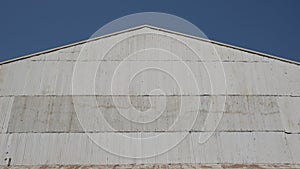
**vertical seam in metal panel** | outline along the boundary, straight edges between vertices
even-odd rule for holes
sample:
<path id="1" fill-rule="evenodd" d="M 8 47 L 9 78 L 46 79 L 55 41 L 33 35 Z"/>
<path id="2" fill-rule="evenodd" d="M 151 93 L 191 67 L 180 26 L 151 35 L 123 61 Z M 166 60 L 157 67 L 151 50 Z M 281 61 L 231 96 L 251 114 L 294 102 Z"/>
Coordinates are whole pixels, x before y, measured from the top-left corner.
<path id="1" fill-rule="evenodd" d="M 282 105 L 280 104 L 281 98 L 277 98 L 277 100 L 276 98 L 279 109 L 280 118 L 282 126 L 284 132 L 291 132 L 290 128 L 289 130 L 289 126 L 290 125 L 286 124 L 287 120 L 285 115 L 283 111 L 282 113 Z M 284 99 L 288 99 L 290 98 L 286 98 Z M 284 102 L 281 104 L 285 104 Z"/>
<path id="2" fill-rule="evenodd" d="M 57 93 L 56 92 L 56 86 L 58 78 L 59 70 L 58 72 L 59 68 L 59 61 L 56 61 L 55 66 L 56 70 L 55 74 L 56 73 L 54 85 L 53 90 L 53 94 Z"/>
<path id="3" fill-rule="evenodd" d="M 291 151 L 288 140 L 287 141 L 288 137 L 287 139 L 287 134 L 284 133 L 283 135 L 285 144 L 286 144 L 288 152 L 291 158 L 293 163 L 297 163 L 297 160 L 296 162 Z"/>
<path id="4" fill-rule="evenodd" d="M 38 90 L 40 93 L 44 93 L 42 92 L 43 86 L 42 87 L 43 84 L 43 78 L 44 80 L 45 76 L 43 76 L 43 74 L 46 68 L 46 63 L 47 62 L 43 61 L 39 64 L 42 64 L 41 77 L 41 81 L 40 81 Z M 34 96 L 36 93 L 33 93 Z"/>
<path id="5" fill-rule="evenodd" d="M 8 127 L 10 119 L 12 108 L 13 103 L 14 101 L 14 97 L 10 97 L 8 98 L 9 100 L 8 107 L 5 113 L 5 118 L 3 126 L 3 128 L 2 132 L 7 133 L 8 131 Z"/>
<path id="6" fill-rule="evenodd" d="M 193 134 L 192 133 L 188 134 L 190 135 L 190 140 L 189 138 L 190 142 L 190 150 L 192 153 L 192 157 L 193 163 L 197 163 L 196 158 L 196 157 L 195 153 L 194 148 L 196 148 L 193 144 Z"/>
<path id="7" fill-rule="evenodd" d="M 11 146 L 12 134 L 8 134 L 7 145 L 6 144 L 5 156 L 5 160 L 8 165 L 9 160 L 12 158 L 10 152 L 11 154 L 10 149 L 11 151 Z"/>
<path id="8" fill-rule="evenodd" d="M 30 77 L 30 69 L 32 69 L 32 64 L 29 63 L 31 62 L 27 62 L 27 64 L 25 66 L 25 70 L 24 71 L 26 72 L 25 76 L 25 81 L 23 85 L 23 89 L 19 92 L 22 93 L 24 96 L 26 92 L 25 92 L 28 79 L 27 81 L 26 78 L 27 80 L 29 75 Z M 28 67 L 28 72 L 27 70 Z"/>

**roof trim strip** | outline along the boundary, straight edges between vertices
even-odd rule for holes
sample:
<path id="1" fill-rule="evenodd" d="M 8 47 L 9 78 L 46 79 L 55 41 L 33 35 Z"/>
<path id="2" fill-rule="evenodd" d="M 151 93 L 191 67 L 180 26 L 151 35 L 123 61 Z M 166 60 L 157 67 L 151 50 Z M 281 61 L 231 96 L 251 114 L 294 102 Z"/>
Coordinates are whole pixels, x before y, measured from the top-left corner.
<path id="1" fill-rule="evenodd" d="M 258 55 L 264 57 L 277 60 L 284 62 L 290 63 L 291 64 L 300 65 L 300 62 L 290 60 L 268 54 L 263 53 L 248 49 L 231 45 L 216 41 L 203 38 L 174 31 L 149 25 L 143 25 L 139 26 L 127 29 L 109 34 L 98 37 L 77 42 L 62 46 L 50 49 L 35 53 L 27 55 L 12 59 L 6 61 L 0 62 L 0 65 L 2 65 L 33 57 L 52 52 L 71 47 L 79 45 L 98 40 L 118 35 L 123 33 L 130 32 L 144 28 L 149 28 L 155 30 L 173 34 L 202 41 L 205 42 L 211 43 L 217 45 L 226 47 L 246 52 Z"/>

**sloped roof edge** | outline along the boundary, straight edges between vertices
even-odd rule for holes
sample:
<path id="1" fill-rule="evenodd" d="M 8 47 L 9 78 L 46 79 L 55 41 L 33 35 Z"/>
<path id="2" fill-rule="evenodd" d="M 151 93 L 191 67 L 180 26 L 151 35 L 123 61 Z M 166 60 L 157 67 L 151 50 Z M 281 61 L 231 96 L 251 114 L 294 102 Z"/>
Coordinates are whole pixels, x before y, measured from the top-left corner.
<path id="1" fill-rule="evenodd" d="M 35 53 L 27 55 L 12 59 L 0 62 L 0 65 L 6 64 L 33 57 L 48 53 L 67 48 L 75 46 L 94 41 L 101 39 L 107 38 L 113 36 L 127 32 L 130 32 L 144 28 L 149 28 L 155 30 L 173 34 L 182 36 L 210 43 L 217 45 L 226 47 L 254 54 L 264 57 L 273 59 L 289 63 L 291 64 L 300 65 L 300 62 L 290 60 L 264 53 L 236 46 L 235 46 L 220 42 L 199 37 L 187 34 L 174 31 L 149 25 L 142 25 L 140 26 L 139 26 L 127 29 L 97 37 L 77 42 L 62 46 L 50 49 Z"/>

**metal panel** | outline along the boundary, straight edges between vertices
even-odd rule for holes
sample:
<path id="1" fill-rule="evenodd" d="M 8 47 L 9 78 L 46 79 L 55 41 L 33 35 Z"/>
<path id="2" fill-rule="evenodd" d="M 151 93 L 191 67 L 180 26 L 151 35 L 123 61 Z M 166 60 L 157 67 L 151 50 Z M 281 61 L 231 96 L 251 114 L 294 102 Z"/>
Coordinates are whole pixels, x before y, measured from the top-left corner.
<path id="1" fill-rule="evenodd" d="M 20 96 L 15 98 L 12 108 L 11 118 L 9 124 L 8 132 L 83 132 L 82 125 L 86 131 L 112 131 L 111 127 L 118 131 L 163 131 L 167 130 L 178 131 L 186 131 L 190 130 L 197 131 L 202 131 L 204 123 L 209 113 L 217 114 L 221 112 L 222 105 L 218 100 L 226 97 L 222 96 L 149 96 L 73 96 Z M 291 131 L 282 124 L 282 120 L 281 116 L 285 111 L 280 112 L 277 101 L 278 97 L 254 96 L 227 96 L 224 111 L 217 131 Z M 132 124 L 126 117 L 135 121 L 151 122 L 147 124 Z M 197 117 L 197 111 L 199 112 L 198 116 L 192 129 L 189 124 L 193 122 L 193 117 Z M 287 120 L 294 121 L 298 121 L 292 116 L 286 116 Z M 284 110 L 294 109 L 287 105 Z M 198 108 L 197 103 L 198 99 L 201 101 Z M 299 132 L 299 129 L 292 131 Z M 210 106 L 215 107 L 210 110 Z M 107 122 L 109 126 L 105 125 Z M 171 129 L 171 125 L 174 125 Z"/>
<path id="2" fill-rule="evenodd" d="M 23 93 L 20 94 L 25 95 L 32 95 L 36 93 L 40 90 L 41 82 L 41 81 L 43 77 L 43 68 L 44 68 L 46 63 L 41 63 L 33 62 L 29 62 L 24 64 L 28 65 L 28 72 L 26 76 L 26 77 L 23 82 L 18 80 L 19 81 L 15 83 L 18 83 L 23 84 L 24 88 L 24 89 Z M 15 79 L 16 81 L 18 77 L 16 77 Z M 18 74 L 19 76 L 21 75 L 19 74 Z M 17 92 L 16 94 L 18 94 Z"/>
<path id="3" fill-rule="evenodd" d="M 60 74 L 58 67 L 60 65 L 56 62 L 55 61 L 44 64 L 43 65 L 42 77 L 41 79 L 39 88 L 40 90 L 36 92 L 32 92 L 35 94 L 43 95 L 47 94 L 48 95 L 52 95 L 56 94 L 55 89 L 56 91 L 55 85 L 57 82 L 57 78 L 59 73 Z M 46 63 L 45 61 L 44 63 Z M 40 64 L 42 64 L 41 62 Z M 59 83 L 61 83 L 60 81 Z M 49 73 L 50 72 L 52 73 Z"/>
<path id="4" fill-rule="evenodd" d="M 56 60 L 65 61 L 72 61 L 76 60 L 80 51 L 82 46 L 84 46 L 83 50 L 84 49 L 88 50 L 95 53 L 102 53 L 107 52 L 110 47 L 114 45 L 121 40 L 134 36 L 141 34 L 150 33 L 158 35 L 163 35 L 166 37 L 171 37 L 180 41 L 181 41 L 189 46 L 202 56 L 207 56 L 212 54 L 221 53 L 220 59 L 226 62 L 267 62 L 272 60 L 266 57 L 263 57 L 247 52 L 230 48 L 226 46 L 213 45 L 213 48 L 211 43 L 209 43 L 195 39 L 185 37 L 178 35 L 172 34 L 151 29 L 147 28 L 143 28 L 132 32 L 127 32 L 99 40 L 90 42 L 83 45 L 75 45 L 70 47 L 42 55 L 30 58 L 30 60 L 39 61 L 45 61 L 43 60 L 52 61 L 58 61 Z M 78 58 L 82 61 L 99 61 L 103 57 L 96 57 L 97 55 L 92 54 L 84 57 Z M 164 40 L 165 39 L 157 39 L 157 36 L 153 35 L 148 38 L 143 38 L 143 41 L 154 44 L 154 45 Z M 217 57 L 201 57 L 201 61 L 207 61 L 211 62 L 218 61 Z M 144 58 L 132 57 L 128 60 L 144 60 Z M 154 59 L 165 60 L 158 57 L 153 57 L 153 56 L 147 59 Z M 117 57 L 108 59 L 111 60 L 121 60 Z M 171 43 L 163 43 L 163 42 L 158 45 L 168 45 Z M 137 45 L 142 44 L 137 42 L 131 41 L 131 42 Z M 128 41 L 124 41 L 123 45 L 126 45 L 127 42 Z M 212 51 L 214 46 L 216 51 Z M 185 61 L 190 59 L 184 58 Z"/>
<path id="5" fill-rule="evenodd" d="M 151 163 L 200 163 L 204 164 L 217 163 L 233 163 L 237 164 L 252 163 L 272 163 L 276 164 L 291 163 L 296 163 L 300 161 L 300 156 L 294 156 L 297 154 L 291 154 L 286 141 L 286 134 L 273 132 L 259 133 L 222 132 L 214 135 L 205 144 L 198 144 L 199 133 L 191 133 L 180 143 L 175 147 L 164 154 L 149 158 L 141 159 L 136 159 L 120 157 L 106 152 L 88 138 L 85 133 L 69 134 L 65 133 L 47 133 L 45 134 L 35 133 L 13 134 L 12 141 L 12 146 L 9 151 L 12 156 L 12 165 L 24 165 L 59 164 L 63 165 L 74 164 L 125 164 L 140 163 L 144 164 Z M 106 143 L 109 145 L 120 145 L 119 149 L 123 151 L 130 151 L 139 153 L 138 149 L 142 150 L 142 154 L 148 148 L 141 145 L 118 143 L 119 140 L 113 140 L 114 144 Z M 92 133 L 93 137 L 103 138 L 111 143 L 114 133 Z M 173 138 L 180 137 L 181 133 L 173 132 L 163 134 L 169 135 L 168 138 Z M 299 144 L 299 140 L 289 138 L 288 142 L 293 145 Z M 124 133 L 130 136 L 141 137 L 139 133 Z M 143 133 L 144 136 L 154 134 L 152 133 Z M 152 148 L 159 148 L 159 145 Z M 163 158 L 164 155 L 168 158 Z"/>
<path id="6" fill-rule="evenodd" d="M 102 95 L 108 95 L 113 94 L 117 95 L 128 94 L 138 94 L 135 92 L 129 93 L 127 86 L 123 84 L 128 84 L 128 78 L 131 79 L 135 72 L 145 67 L 153 66 L 160 67 L 170 72 L 172 76 L 176 77 L 178 82 L 189 81 L 189 83 L 181 83 L 182 92 L 179 92 L 176 85 L 168 75 L 163 73 L 159 73 L 154 76 L 155 73 L 148 72 L 140 74 L 135 80 L 146 78 L 148 83 L 135 83 L 145 88 L 145 90 L 140 90 L 138 95 L 149 94 L 148 91 L 154 87 L 160 87 L 164 89 L 169 85 L 166 91 L 167 95 L 180 94 L 187 95 L 210 94 L 213 87 L 215 94 L 226 94 L 218 85 L 225 83 L 218 80 L 218 76 L 219 71 L 214 72 L 210 72 L 212 84 L 208 80 L 208 75 L 202 63 L 187 63 L 187 66 L 194 72 L 191 74 L 174 68 L 182 67 L 182 63 L 176 61 L 172 62 L 139 61 L 129 62 L 122 62 L 124 66 L 116 76 L 113 82 L 114 86 L 114 93 L 112 93 L 110 88 L 112 83 L 111 78 L 117 65 L 121 62 L 102 62 L 101 67 L 103 71 L 96 72 L 99 63 L 95 62 L 83 62 L 77 65 L 77 71 L 82 74 L 76 74 L 79 79 L 74 79 L 73 83 L 78 87 L 73 94 L 78 95 L 91 95 L 95 94 Z M 300 87 L 299 80 L 300 69 L 296 67 L 287 68 L 289 67 L 278 64 L 254 63 L 224 63 L 228 93 L 227 94 L 252 95 L 274 95 L 299 96 Z M 2 82 L 3 88 L 1 95 L 38 95 L 42 94 L 49 95 L 57 94 L 58 95 L 72 95 L 72 76 L 74 63 L 65 62 L 61 63 L 57 62 L 45 62 L 41 63 L 37 62 L 25 62 L 21 64 L 16 64 L 17 67 L 3 67 L 3 69 L 9 69 L 14 72 L 13 86 L 6 85 Z M 218 63 L 206 63 L 213 69 Z M 168 78 L 160 83 L 156 82 L 161 78 Z M 194 85 L 193 76 L 194 76 L 199 85 Z M 195 87 L 199 87 L 199 92 L 195 91 Z M 27 67 L 31 72 L 22 69 Z M 13 91 L 9 92 L 11 86 Z M 56 82 L 56 88 L 53 87 Z M 96 88 L 94 93 L 94 84 Z M 124 78 L 116 78 L 122 76 Z M 290 83 L 285 83 L 287 81 Z M 135 88 L 135 86 L 130 87 Z"/>
<path id="7" fill-rule="evenodd" d="M 0 160 L 1 158 L 0 162 L 0 166 L 3 165 L 7 165 L 7 162 L 8 158 L 7 160 L 8 148 L 7 150 L 9 143 L 8 145 L 8 141 L 9 135 L 5 134 L 0 134 Z"/>
<path id="8" fill-rule="evenodd" d="M 203 164 L 216 163 L 250 164 L 265 163 L 269 164 L 296 163 L 300 162 L 299 147 L 300 117 L 298 112 L 300 103 L 300 69 L 299 64 L 274 57 L 261 54 L 214 42 L 210 42 L 179 34 L 151 28 L 145 28 L 125 32 L 96 40 L 46 52 L 39 55 L 0 66 L 0 123 L 1 127 L 0 144 L 1 165 L 8 164 L 7 158 L 11 158 L 11 165 L 42 165 L 126 164 L 181 163 L 199 163 Z M 188 134 L 185 139 L 168 152 L 153 157 L 141 159 L 120 157 L 103 150 L 90 139 L 85 131 L 112 149 L 137 155 L 147 152 L 160 152 L 162 146 L 171 144 L 183 135 Z M 141 141 L 138 145 L 131 142 L 123 142 L 115 137 L 115 133 L 139 138 L 165 133 L 166 139 L 156 143 L 154 147 Z M 199 137 L 203 134 L 211 134 L 215 132 L 209 140 L 199 145 Z M 132 120 L 152 121 L 148 124 L 137 124 L 126 121 L 128 117 Z M 143 71 L 146 67 L 157 67 L 158 71 Z M 237 168 L 242 166 L 215 165 L 218 167 L 228 167 Z M 222 102 L 226 97 L 225 108 L 222 115 Z M 210 127 L 216 123 L 218 125 L 215 131 Z M 227 85 L 226 91 L 223 76 L 224 72 Z M 195 113 L 199 110 L 199 116 L 194 118 Z M 216 119 L 221 116 L 219 125 Z M 194 85 L 194 76 L 198 84 Z M 206 120 L 208 115 L 214 118 Z M 189 126 L 195 120 L 195 126 Z M 208 121 L 208 127 L 203 126 Z M 158 88 L 164 91 L 153 90 Z"/>
<path id="9" fill-rule="evenodd" d="M 10 93 L 11 87 L 12 89 L 12 83 L 14 71 L 11 71 L 11 67 L 15 67 L 15 63 L 11 63 L 13 64 L 1 65 L 0 68 L 0 90 L 1 95 L 4 94 Z"/>
<path id="10" fill-rule="evenodd" d="M 282 121 L 282 123 L 284 126 L 287 132 L 300 132 L 300 97 L 281 97 L 283 98 L 278 98 L 278 104 L 280 109 L 280 113 Z"/>
<path id="11" fill-rule="evenodd" d="M 143 47 L 140 42 L 147 40 L 147 44 L 155 44 L 168 49 L 183 58 L 183 60 L 192 71 L 196 78 L 200 88 L 200 92 L 196 94 L 205 94 L 210 93 L 211 87 L 215 89 L 215 94 L 226 94 L 223 90 L 218 89 L 224 82 L 218 80 L 222 70 L 214 71 L 220 67 L 220 63 L 216 62 L 217 57 L 216 53 L 222 57 L 229 58 L 227 57 L 232 56 L 231 62 L 225 59 L 222 63 L 225 69 L 227 86 L 228 87 L 227 94 L 263 95 L 289 95 L 300 96 L 299 77 L 300 70 L 299 66 L 274 60 L 261 57 L 241 51 L 226 48 L 218 46 L 216 52 L 210 44 L 203 42 L 181 37 L 188 45 L 193 43 L 192 48 L 200 48 L 194 51 L 200 52 L 201 59 L 200 60 L 184 46 L 184 48 L 179 42 L 173 39 L 180 37 L 170 34 L 164 35 L 149 34 L 134 36 L 127 41 L 135 45 L 128 47 L 128 43 L 124 43 L 124 48 L 116 46 L 116 53 L 110 52 L 105 62 L 101 62 L 105 72 L 101 72 L 97 75 L 101 77 L 106 74 L 107 76 L 113 73 L 115 66 L 121 63 L 125 66 L 122 72 L 125 80 L 134 72 L 132 68 L 144 67 L 153 65 L 167 69 L 173 75 L 177 77 L 179 81 L 184 78 L 189 80 L 186 73 L 182 67 L 181 62 L 175 60 L 166 53 L 155 51 L 152 53 L 143 52 L 130 57 L 128 61 L 115 61 L 118 60 L 123 60 L 124 56 L 119 54 L 125 54 L 131 51 L 122 51 L 133 48 L 133 51 Z M 6 80 L 0 82 L 1 89 L 1 95 L 20 95 L 59 94 L 68 95 L 72 94 L 71 90 L 72 82 L 72 71 L 61 72 L 62 69 L 67 69 L 78 56 L 78 52 L 81 46 L 76 46 L 71 48 L 62 49 L 51 54 L 47 53 L 44 59 L 40 60 L 24 60 L 14 63 L 9 66 L 5 65 L 1 66 L 2 73 Z M 85 45 L 81 54 L 85 56 L 78 58 L 83 60 L 79 64 L 79 70 L 82 64 L 82 70 L 89 71 L 81 73 L 92 76 L 81 76 L 86 79 L 81 81 L 87 83 L 94 78 L 93 74 L 100 60 L 105 53 L 109 50 L 111 45 L 121 40 L 130 35 L 124 35 L 92 42 Z M 63 83 L 68 84 L 68 90 L 61 91 L 61 89 L 54 89 L 52 83 L 56 82 L 56 86 Z M 85 91 L 91 87 L 83 84 L 79 94 L 94 94 L 91 90 Z M 110 86 L 110 82 L 108 78 L 104 81 L 96 81 L 96 85 L 102 86 Z M 111 94 L 109 88 L 99 88 L 96 94 Z M 207 71 L 209 72 L 212 84 L 208 83 L 208 76 Z M 183 91 L 183 94 L 195 94 L 194 92 Z M 184 85 L 181 87 L 189 89 L 192 86 Z M 120 88 L 121 94 L 126 94 L 127 92 Z M 54 55 L 54 60 L 46 60 Z M 256 60 L 251 58 L 262 58 L 262 61 Z M 59 76 L 65 76 L 69 78 L 63 79 Z M 162 86 L 168 84 L 168 82 L 163 82 Z M 243 61 L 237 61 L 239 56 Z M 152 81 L 156 82 L 158 81 L 149 77 Z M 15 79 L 11 83 L 10 78 Z M 12 71 L 14 75 L 11 78 Z M 14 90 L 10 90 L 11 86 Z M 16 85 L 12 86 L 9 83 Z M 182 48 L 186 50 L 181 51 Z M 66 75 L 59 75 L 62 73 Z"/>
<path id="12" fill-rule="evenodd" d="M 298 134 L 289 134 L 291 135 L 286 135 L 286 144 L 288 145 L 289 149 L 289 151 L 292 157 L 293 163 L 298 164 L 299 162 L 300 152 L 300 148 L 299 144 L 300 140 L 300 135 Z"/>
<path id="13" fill-rule="evenodd" d="M 0 133 L 6 133 L 8 128 L 8 124 L 10 119 L 11 111 L 13 103 L 14 97 L 0 97 L 0 121 L 1 131 Z"/>

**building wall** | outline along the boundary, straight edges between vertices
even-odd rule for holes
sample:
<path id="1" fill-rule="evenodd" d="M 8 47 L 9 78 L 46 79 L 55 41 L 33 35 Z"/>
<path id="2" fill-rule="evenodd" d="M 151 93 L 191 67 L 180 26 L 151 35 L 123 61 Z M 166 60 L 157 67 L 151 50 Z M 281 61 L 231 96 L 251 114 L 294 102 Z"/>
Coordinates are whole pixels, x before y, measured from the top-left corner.
<path id="1" fill-rule="evenodd" d="M 0 65 L 0 125 L 1 129 L 0 140 L 0 164 L 7 165 L 9 160 L 11 165 L 100 164 L 195 163 L 231 163 L 238 164 L 261 163 L 265 164 L 284 163 L 299 163 L 300 159 L 300 68 L 299 64 L 291 63 L 222 45 L 146 27 L 77 45 L 6 64 Z M 98 142 L 118 152 L 138 156 L 148 152 L 159 152 L 164 144 L 175 144 L 172 140 L 179 140 L 186 133 L 186 137 L 171 150 L 153 157 L 139 159 L 120 157 L 105 150 L 95 143 Z M 139 139 L 158 134 L 165 134 L 165 138 L 154 144 L 126 142 L 115 138 L 116 133 Z M 134 119 L 147 121 L 152 119 L 157 112 L 161 112 L 159 118 L 147 124 L 137 124 L 128 121 L 120 112 Z M 151 70 L 134 76 L 133 80 L 129 81 L 134 74 L 146 67 L 155 67 L 170 73 L 174 79 L 166 73 Z M 211 134 L 210 139 L 200 145 L 199 140 L 202 134 Z M 155 88 L 160 88 L 165 92 L 151 93 Z M 149 111 L 142 117 L 137 112 Z"/>

